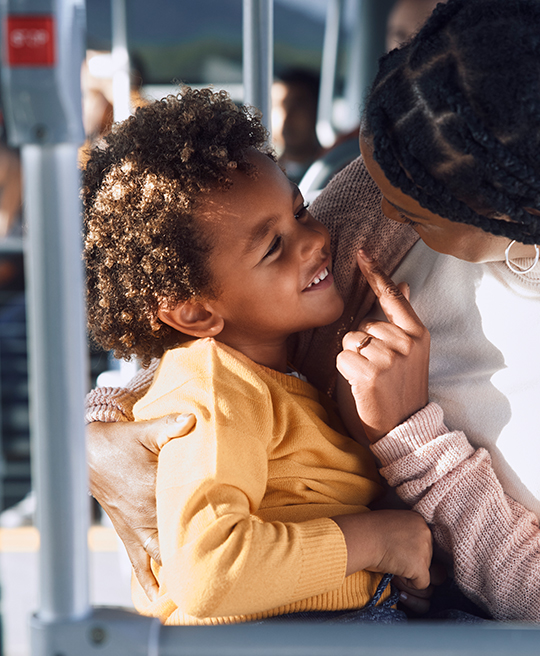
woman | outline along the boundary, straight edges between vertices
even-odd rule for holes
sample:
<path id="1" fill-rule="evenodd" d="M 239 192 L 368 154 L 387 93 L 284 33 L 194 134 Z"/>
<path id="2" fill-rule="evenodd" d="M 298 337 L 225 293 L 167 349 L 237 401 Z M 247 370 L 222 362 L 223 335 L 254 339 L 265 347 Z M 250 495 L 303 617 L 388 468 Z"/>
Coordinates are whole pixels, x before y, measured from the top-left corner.
<path id="1" fill-rule="evenodd" d="M 354 399 L 368 434 L 384 466 L 382 472 L 406 500 L 431 523 L 436 540 L 452 554 L 457 581 L 469 596 L 486 606 L 495 618 L 540 620 L 540 593 L 536 584 L 540 570 L 540 494 L 534 468 L 540 454 L 538 439 L 540 379 L 540 354 L 536 346 L 540 306 L 540 217 L 540 4 L 534 0 L 452 0 L 441 6 L 410 44 L 384 57 L 367 105 L 361 148 L 369 171 L 382 189 L 382 210 L 392 219 L 412 224 L 400 231 L 380 215 L 381 195 L 367 178 L 360 159 L 336 177 L 313 206 L 315 215 L 329 226 L 340 268 L 338 277 L 347 307 L 340 323 L 300 336 L 293 349 L 295 363 L 313 384 L 334 391 L 333 365 L 343 334 L 356 328 L 373 303 L 365 278 L 358 275 L 354 254 L 363 245 L 396 280 L 408 280 L 415 309 L 431 333 L 430 400 L 439 402 L 451 429 L 464 429 L 465 435 L 446 430 L 438 406 L 430 405 L 416 413 L 426 400 L 407 381 L 408 361 L 403 346 L 414 342 L 417 325 L 386 327 L 372 319 L 344 339 L 345 351 L 338 362 L 341 370 L 354 384 L 367 368 L 386 384 Z M 110 493 L 106 477 L 129 478 L 126 474 L 104 469 L 108 452 L 127 430 L 92 440 L 95 496 L 106 506 L 115 505 L 118 493 Z M 388 388 L 400 402 L 401 411 L 388 426 L 377 404 Z M 110 406 L 124 399 L 129 413 L 130 392 L 121 391 L 104 399 Z M 143 522 L 127 512 L 128 524 L 141 526 Z M 98 403 L 92 419 L 115 418 L 100 413 Z M 142 534 L 144 540 L 152 537 L 151 520 Z M 422 238 L 402 260 L 417 234 Z"/>

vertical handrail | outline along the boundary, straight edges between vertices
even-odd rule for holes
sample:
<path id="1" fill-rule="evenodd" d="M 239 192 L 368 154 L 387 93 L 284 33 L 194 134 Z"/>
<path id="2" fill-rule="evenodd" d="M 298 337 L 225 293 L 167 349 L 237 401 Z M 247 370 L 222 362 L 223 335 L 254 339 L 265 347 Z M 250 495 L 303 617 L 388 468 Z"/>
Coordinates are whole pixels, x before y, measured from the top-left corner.
<path id="1" fill-rule="evenodd" d="M 363 99 L 364 85 L 364 48 L 365 40 L 364 35 L 365 23 L 361 5 L 365 4 L 365 0 L 352 0 L 351 5 L 350 29 L 347 41 L 348 45 L 347 52 L 347 64 L 344 88 L 344 94 L 346 114 L 341 117 L 344 131 L 352 130 L 360 123 L 360 113 Z"/>
<path id="2" fill-rule="evenodd" d="M 341 19 L 343 11 L 344 0 L 329 0 L 328 4 L 323 48 L 317 122 L 317 135 L 321 144 L 325 147 L 331 146 L 335 139 L 335 132 L 333 124 L 333 105 L 341 23 Z"/>
<path id="3" fill-rule="evenodd" d="M 130 82 L 129 59 L 127 44 L 127 26 L 126 7 L 125 0 L 111 0 L 112 36 L 112 52 L 113 74 L 112 80 L 113 102 L 113 117 L 115 122 L 122 121 L 129 117 L 131 112 L 130 99 Z"/>
<path id="4" fill-rule="evenodd" d="M 87 539 L 89 516 L 83 416 L 86 381 L 86 341 L 82 268 L 78 157 L 78 147 L 83 141 L 80 74 L 84 53 L 85 0 L 2 0 L 5 41 L 2 68 L 8 134 L 11 144 L 21 147 L 24 181 L 24 210 L 28 231 L 26 256 L 32 456 L 33 485 L 37 496 L 37 523 L 40 533 L 40 602 L 38 617 L 42 623 L 78 620 L 89 615 L 88 556 Z"/>
<path id="5" fill-rule="evenodd" d="M 22 146 L 22 159 L 25 178 L 25 213 L 28 229 L 27 256 L 26 260 L 31 392 L 33 486 L 37 496 L 37 522 L 40 533 L 40 598 L 39 617 L 44 622 L 81 618 L 89 613 L 87 530 L 89 523 L 89 499 L 85 482 L 87 478 L 83 421 L 85 384 L 85 355 L 82 269 L 80 255 L 80 210 L 76 146 L 71 144 L 56 144 L 48 146 L 26 145 Z"/>
<path id="6" fill-rule="evenodd" d="M 271 133 L 271 87 L 273 79 L 273 0 L 243 0 L 243 70 L 244 104 L 256 107 L 262 112 L 262 121 L 267 130 Z"/>
<path id="7" fill-rule="evenodd" d="M 352 63 L 354 70 L 349 72 L 355 77 L 350 83 L 358 87 L 350 90 L 350 98 L 359 103 L 359 111 L 362 112 L 365 97 L 378 70 L 378 59 L 384 54 L 386 47 L 386 27 L 389 14 L 395 0 L 378 0 L 374 3 L 370 0 L 355 0 L 359 3 L 357 9 L 355 30 L 352 36 L 355 43 L 353 47 L 354 53 L 353 57 L 356 61 Z"/>
<path id="8" fill-rule="evenodd" d="M 126 0 L 111 0 L 112 53 L 113 72 L 112 77 L 113 109 L 113 116 L 114 122 L 122 121 L 128 118 L 132 112 L 131 96 L 130 67 L 127 30 Z M 119 384 L 126 384 L 137 372 L 139 368 L 137 360 L 133 357 L 129 362 L 123 359 L 119 361 Z"/>

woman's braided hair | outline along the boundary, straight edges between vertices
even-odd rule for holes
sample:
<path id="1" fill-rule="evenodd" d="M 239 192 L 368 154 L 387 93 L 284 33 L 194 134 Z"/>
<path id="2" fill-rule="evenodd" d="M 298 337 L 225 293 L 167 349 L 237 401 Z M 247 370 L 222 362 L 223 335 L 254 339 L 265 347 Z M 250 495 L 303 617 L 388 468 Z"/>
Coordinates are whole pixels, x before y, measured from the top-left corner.
<path id="1" fill-rule="evenodd" d="M 372 139 L 374 157 L 391 183 L 419 202 L 421 206 L 452 221 L 474 225 L 488 232 L 529 244 L 540 243 L 540 217 L 528 210 L 540 210 L 540 2 L 536 0 L 448 0 L 447 4 L 439 4 L 426 24 L 412 41 L 384 56 L 367 102 L 364 119 L 364 133 Z"/>
<path id="2" fill-rule="evenodd" d="M 88 321 L 93 338 L 106 350 L 114 350 L 117 357 L 138 356 L 145 363 L 178 343 L 181 335 L 158 319 L 159 304 L 164 301 L 171 307 L 182 301 L 203 296 L 212 297 L 219 292 L 209 270 L 208 259 L 213 244 L 211 234 L 203 233 L 196 214 L 207 193 L 218 188 L 227 189 L 231 184 L 231 171 L 238 170 L 250 175 L 257 173 L 246 157 L 253 147 L 268 153 L 267 133 L 256 114 L 245 108 L 238 108 L 224 92 L 214 93 L 207 89 L 199 91 L 185 88 L 182 93 L 137 109 L 135 115 L 114 127 L 102 146 L 93 150 L 84 173 L 83 199 L 85 224 L 85 241 L 84 254 L 87 276 Z"/>

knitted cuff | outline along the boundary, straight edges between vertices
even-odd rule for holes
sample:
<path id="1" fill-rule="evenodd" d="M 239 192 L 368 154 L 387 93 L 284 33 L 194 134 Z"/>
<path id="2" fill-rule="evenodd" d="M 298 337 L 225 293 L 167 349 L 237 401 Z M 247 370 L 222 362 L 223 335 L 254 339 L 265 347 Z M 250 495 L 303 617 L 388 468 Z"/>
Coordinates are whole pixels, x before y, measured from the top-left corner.
<path id="1" fill-rule="evenodd" d="M 134 420 L 132 409 L 138 399 L 138 395 L 129 390 L 122 388 L 103 387 L 92 390 L 86 397 L 85 410 L 85 423 L 91 423 L 96 421 L 103 422 L 130 421 Z"/>
<path id="2" fill-rule="evenodd" d="M 128 383 L 126 388 L 101 387 L 93 390 L 86 396 L 85 411 L 85 422 L 90 423 L 96 421 L 106 422 L 123 421 L 134 421 L 133 408 L 135 404 L 148 390 L 160 361 L 155 358 L 148 367 L 141 369 Z"/>
<path id="3" fill-rule="evenodd" d="M 328 518 L 322 518 L 296 524 L 295 530 L 301 534 L 303 558 L 298 583 L 294 592 L 294 596 L 300 599 L 310 597 L 324 591 L 336 589 L 343 584 L 347 562 L 347 547 L 342 531 L 334 521 Z"/>
<path id="4" fill-rule="evenodd" d="M 376 443 L 370 447 L 373 454 L 379 459 L 384 467 L 399 459 L 406 456 L 440 436 L 449 432 L 443 421 L 443 411 L 436 403 L 432 402 L 413 415 L 406 421 L 394 429 Z"/>

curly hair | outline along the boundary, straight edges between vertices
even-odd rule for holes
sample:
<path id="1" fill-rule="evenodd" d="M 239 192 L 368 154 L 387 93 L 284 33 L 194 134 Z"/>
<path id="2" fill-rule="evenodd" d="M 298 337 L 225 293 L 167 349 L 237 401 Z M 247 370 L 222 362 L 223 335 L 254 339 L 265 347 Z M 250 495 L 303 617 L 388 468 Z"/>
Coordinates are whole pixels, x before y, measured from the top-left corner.
<path id="1" fill-rule="evenodd" d="M 364 133 L 372 139 L 374 157 L 391 183 L 419 202 L 421 206 L 452 221 L 473 225 L 491 233 L 532 245 L 540 241 L 540 216 L 528 210 L 540 210 L 540 7 L 538 0 L 448 0 L 447 4 L 439 4 L 425 26 L 407 45 L 384 56 L 367 102 L 364 117 Z"/>
<path id="2" fill-rule="evenodd" d="M 246 158 L 252 148 L 272 154 L 267 145 L 268 136 L 255 110 L 237 107 L 225 92 L 213 93 L 210 89 L 196 90 L 185 87 L 178 96 L 171 96 L 138 109 L 134 115 L 113 127 L 103 146 L 93 149 L 84 172 L 83 195 L 85 234 L 84 256 L 87 275 L 88 322 L 92 336 L 105 350 L 114 350 L 116 357 L 127 358 L 134 354 L 145 364 L 179 342 L 181 335 L 158 318 L 159 304 L 165 302 L 170 308 L 182 301 L 203 296 L 211 299 L 218 292 L 207 263 L 213 246 L 211 235 L 203 233 L 196 214 L 205 195 L 216 188 L 227 189 L 231 184 L 231 171 L 238 170 L 250 175 L 256 175 L 255 167 Z"/>

